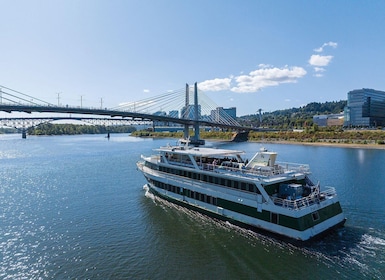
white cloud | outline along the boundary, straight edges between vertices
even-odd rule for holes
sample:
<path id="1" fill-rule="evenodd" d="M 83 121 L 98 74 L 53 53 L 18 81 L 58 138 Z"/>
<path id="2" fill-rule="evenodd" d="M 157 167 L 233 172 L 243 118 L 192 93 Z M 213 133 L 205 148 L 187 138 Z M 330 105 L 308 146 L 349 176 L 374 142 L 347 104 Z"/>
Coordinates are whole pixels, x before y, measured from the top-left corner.
<path id="1" fill-rule="evenodd" d="M 207 80 L 198 84 L 199 89 L 203 90 L 204 91 L 217 91 L 228 90 L 230 87 L 231 82 L 232 78 L 218 78 L 211 80 Z"/>
<path id="2" fill-rule="evenodd" d="M 333 42 L 329 41 L 331 42 L 325 43 L 319 48 L 313 50 L 316 52 L 322 52 L 325 47 L 329 46 L 335 48 L 337 48 L 338 44 L 339 43 Z"/>
<path id="3" fill-rule="evenodd" d="M 272 68 L 266 68 L 258 69 L 249 73 L 248 75 L 242 75 L 235 78 L 236 86 L 232 87 L 230 91 L 242 93 L 247 92 L 255 92 L 269 86 L 276 86 L 283 83 L 296 83 L 298 79 L 306 75 L 306 70 L 301 67 L 295 67 L 287 68 L 289 67 L 279 68 L 276 67 Z"/>
<path id="4" fill-rule="evenodd" d="M 308 61 L 310 65 L 315 66 L 327 66 L 331 61 L 333 57 L 333 56 L 328 55 L 328 56 L 319 55 L 315 54 L 310 57 L 309 61 Z"/>
<path id="5" fill-rule="evenodd" d="M 151 91 L 148 89 L 144 89 L 143 92 L 145 93 L 149 93 Z"/>
<path id="6" fill-rule="evenodd" d="M 317 72 L 325 72 L 326 70 L 324 68 L 320 67 L 314 67 L 314 71 Z"/>
<path id="7" fill-rule="evenodd" d="M 283 83 L 296 83 L 299 78 L 301 78 L 307 74 L 306 70 L 301 67 L 288 67 L 286 66 L 282 68 L 273 67 L 268 65 L 260 65 L 262 68 L 252 71 L 246 75 L 241 75 L 234 77 L 222 79 L 218 78 L 211 80 L 207 80 L 199 84 L 199 88 L 204 91 L 216 91 L 229 90 L 240 93 L 255 92 L 270 86 L 277 86 Z"/>
<path id="8" fill-rule="evenodd" d="M 258 67 L 261 68 L 271 68 L 274 66 L 267 64 L 259 64 Z"/>
<path id="9" fill-rule="evenodd" d="M 328 66 L 333 58 L 333 56 L 329 55 L 327 55 L 313 54 L 308 61 L 310 65 L 314 67 L 314 72 L 315 72 L 313 76 L 318 78 L 323 77 L 323 72 L 327 71 L 324 67 Z M 331 42 L 324 43 L 320 48 L 314 49 L 314 51 L 319 53 L 324 51 L 324 48 L 327 47 L 337 48 L 338 44 L 335 42 L 329 41 Z"/>

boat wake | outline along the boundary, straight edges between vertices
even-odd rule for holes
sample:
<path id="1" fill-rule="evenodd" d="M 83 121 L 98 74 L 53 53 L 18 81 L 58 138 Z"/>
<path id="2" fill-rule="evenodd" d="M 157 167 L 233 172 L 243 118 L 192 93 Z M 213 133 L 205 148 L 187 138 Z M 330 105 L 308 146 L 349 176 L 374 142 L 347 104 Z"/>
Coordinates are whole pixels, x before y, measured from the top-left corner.
<path id="1" fill-rule="evenodd" d="M 374 232 L 370 230 L 345 226 L 336 232 L 317 242 L 303 249 L 307 252 L 313 253 L 316 252 L 325 262 L 325 264 L 331 267 L 338 267 L 341 269 L 354 266 L 359 273 L 366 278 L 375 279 L 384 279 L 385 275 L 385 272 L 376 268 L 381 266 L 380 264 L 385 263 L 385 258 L 382 254 L 385 244 L 385 236 L 381 236 L 381 232 Z M 378 265 L 372 265 L 376 263 Z"/>
<path id="2" fill-rule="evenodd" d="M 245 238 L 250 245 L 254 247 L 259 247 L 263 246 L 263 250 L 267 252 L 273 251 L 291 255 L 301 255 L 307 258 L 313 258 L 327 267 L 332 268 L 343 275 L 345 268 L 354 265 L 363 276 L 375 279 L 381 279 L 385 276 L 383 271 L 373 269 L 371 262 L 381 263 L 385 263 L 385 256 L 379 255 L 383 252 L 385 244 L 385 237 L 379 236 L 375 233 L 367 232 L 353 228 L 346 227 L 336 230 L 323 238 L 312 242 L 302 246 L 288 242 L 269 235 L 235 225 L 228 221 L 224 221 L 213 218 L 201 213 L 173 203 L 163 199 L 149 192 L 148 186 L 146 185 L 142 188 L 146 191 L 145 196 L 152 199 L 156 204 L 166 211 L 173 210 L 173 214 L 177 214 L 188 218 L 194 221 L 200 227 L 204 227 L 203 230 L 210 231 L 211 227 L 228 232 L 236 232 L 237 236 Z"/>

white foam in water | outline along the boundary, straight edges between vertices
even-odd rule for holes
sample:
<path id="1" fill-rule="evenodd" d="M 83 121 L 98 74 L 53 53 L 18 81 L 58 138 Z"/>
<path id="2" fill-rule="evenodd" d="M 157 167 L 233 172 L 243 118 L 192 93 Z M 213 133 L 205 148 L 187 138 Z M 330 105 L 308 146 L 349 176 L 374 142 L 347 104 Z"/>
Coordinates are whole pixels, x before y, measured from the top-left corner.
<path id="1" fill-rule="evenodd" d="M 362 237 L 362 244 L 365 244 L 370 245 L 368 244 L 380 245 L 385 246 L 385 240 L 381 238 L 372 236 L 367 234 L 364 234 Z"/>
<path id="2" fill-rule="evenodd" d="M 146 183 L 143 187 L 143 188 L 146 192 L 145 191 L 145 196 L 151 199 L 155 202 L 155 198 L 154 194 L 152 194 L 149 190 L 149 188 L 147 184 Z"/>

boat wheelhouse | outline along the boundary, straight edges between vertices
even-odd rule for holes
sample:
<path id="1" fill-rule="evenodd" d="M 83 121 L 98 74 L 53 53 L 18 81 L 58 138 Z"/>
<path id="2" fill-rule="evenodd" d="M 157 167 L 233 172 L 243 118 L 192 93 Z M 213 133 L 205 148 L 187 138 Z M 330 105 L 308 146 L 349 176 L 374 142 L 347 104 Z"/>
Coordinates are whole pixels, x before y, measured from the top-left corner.
<path id="1" fill-rule="evenodd" d="M 306 241 L 331 229 L 344 224 L 345 220 L 335 189 L 331 187 L 320 188 L 320 184 L 314 184 L 309 177 L 310 172 L 308 164 L 281 163 L 276 161 L 277 153 L 262 149 L 253 156 L 250 161 L 243 160 L 243 151 L 202 147 L 191 147 L 187 145 L 161 147 L 155 150 L 158 154 L 147 157 L 142 156 L 142 160 L 137 162 L 138 169 L 143 173 L 148 183 L 149 190 L 158 196 L 215 217 L 242 225 L 261 229 L 297 240 Z"/>

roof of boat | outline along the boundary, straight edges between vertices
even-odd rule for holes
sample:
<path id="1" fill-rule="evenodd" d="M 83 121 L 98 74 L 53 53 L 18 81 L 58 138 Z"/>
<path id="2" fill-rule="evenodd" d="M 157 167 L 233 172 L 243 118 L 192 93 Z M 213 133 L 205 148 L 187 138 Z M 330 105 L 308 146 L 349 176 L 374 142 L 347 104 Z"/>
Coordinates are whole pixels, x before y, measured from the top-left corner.
<path id="1" fill-rule="evenodd" d="M 196 147 L 176 146 L 168 146 L 164 147 L 161 147 L 157 149 L 155 149 L 155 151 L 164 152 L 176 153 L 181 154 L 190 154 L 196 156 L 206 157 L 213 156 L 226 156 L 244 154 L 244 151 L 238 150 L 223 149 L 204 147 Z"/>

